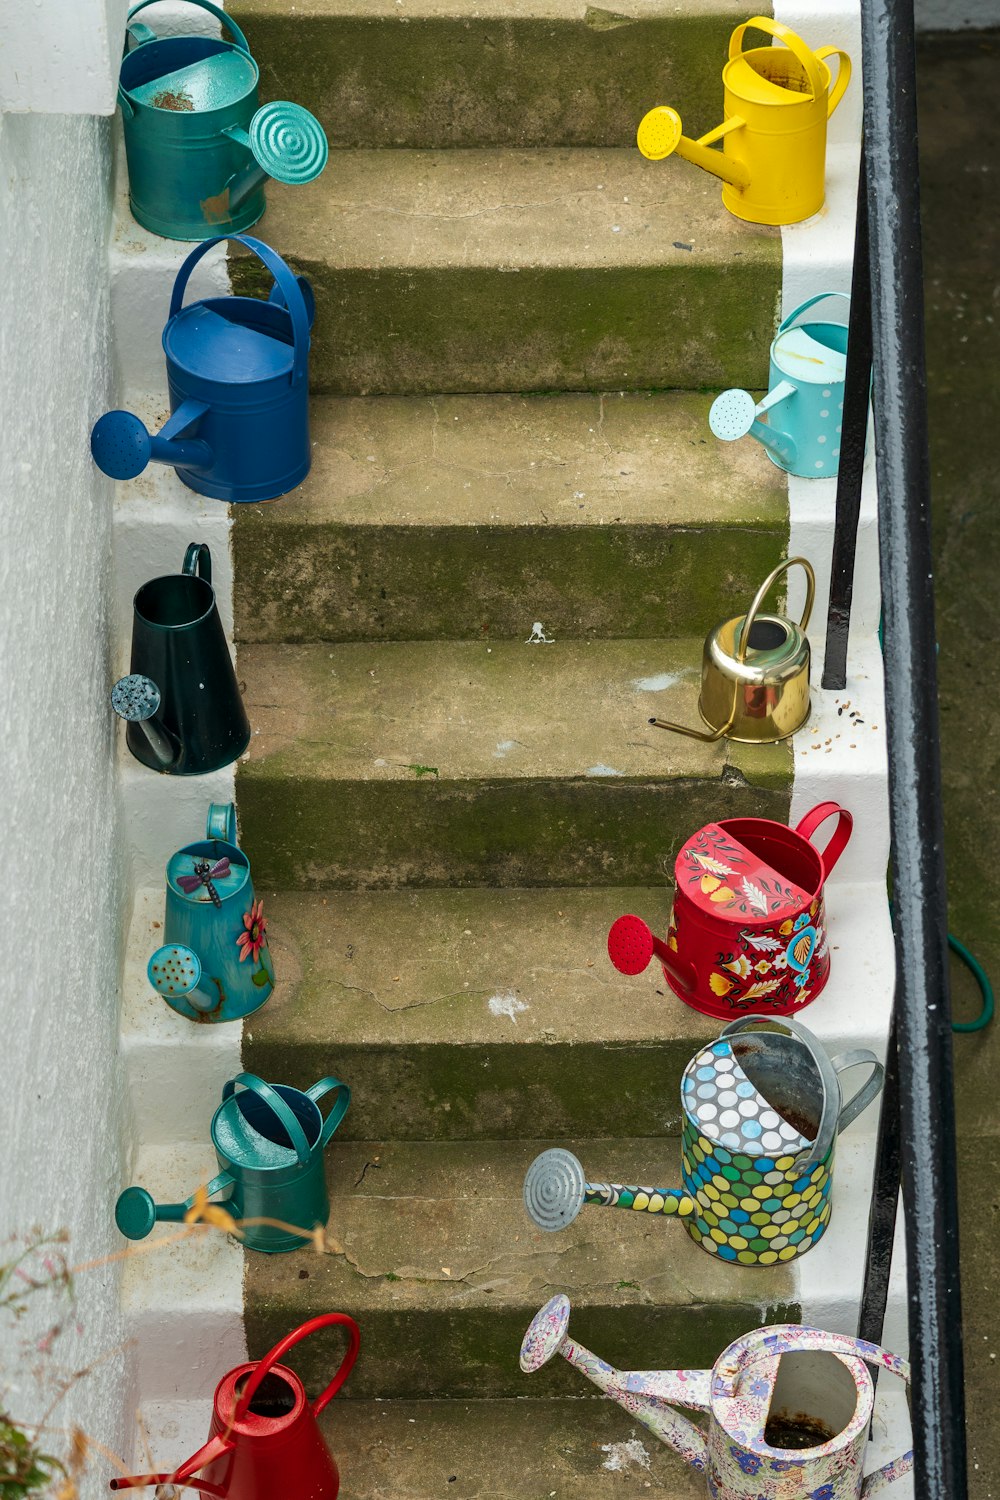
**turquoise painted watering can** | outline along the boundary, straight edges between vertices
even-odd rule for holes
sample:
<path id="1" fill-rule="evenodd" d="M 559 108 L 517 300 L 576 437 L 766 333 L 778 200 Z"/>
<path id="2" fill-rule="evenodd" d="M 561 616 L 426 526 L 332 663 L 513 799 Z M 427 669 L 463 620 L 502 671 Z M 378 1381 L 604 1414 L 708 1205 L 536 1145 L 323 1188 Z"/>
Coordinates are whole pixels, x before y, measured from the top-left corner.
<path id="1" fill-rule="evenodd" d="M 271 1085 L 255 1075 L 244 1072 L 226 1083 L 210 1128 L 220 1172 L 205 1188 L 208 1198 L 228 1188 L 230 1194 L 218 1203 L 239 1225 L 244 1246 L 265 1253 L 284 1253 L 308 1244 L 310 1231 L 327 1223 L 330 1211 L 323 1152 L 348 1110 L 350 1087 L 333 1077 L 325 1077 L 304 1092 L 288 1085 Z M 119 1196 L 115 1211 L 116 1226 L 133 1241 L 147 1237 L 156 1222 L 180 1222 L 194 1205 L 197 1194 L 178 1204 L 157 1204 L 144 1188 L 132 1185 Z M 333 1105 L 324 1121 L 318 1102 L 333 1092 Z"/>
<path id="2" fill-rule="evenodd" d="M 202 35 L 160 36 L 133 17 L 158 0 L 143 0 L 129 11 L 126 49 L 120 70 L 118 96 L 122 111 L 132 214 L 145 227 L 164 237 L 190 241 L 249 228 L 265 210 L 264 185 L 269 177 L 291 184 L 304 184 L 322 173 L 328 157 L 327 139 L 317 119 L 304 108 L 286 101 L 274 101 L 258 109 L 258 68 L 239 25 L 209 0 L 189 0 L 222 21 L 234 40 Z"/>
<path id="3" fill-rule="evenodd" d="M 236 1021 L 262 1007 L 274 988 L 274 971 L 266 940 L 267 925 L 262 902 L 255 899 L 247 855 L 237 846 L 234 804 L 213 804 L 209 809 L 205 840 L 185 846 L 171 857 L 167 865 L 164 943 L 150 957 L 147 973 L 153 987 L 176 1012 L 198 1022 Z"/>
<path id="4" fill-rule="evenodd" d="M 724 441 L 733 441 L 750 434 L 758 440 L 776 465 L 799 477 L 824 478 L 834 477 L 839 470 L 848 331 L 847 324 L 815 321 L 799 323 L 800 316 L 818 303 L 834 296 L 850 303 L 846 293 L 819 293 L 800 304 L 782 323 L 771 346 L 769 392 L 759 404 L 747 390 L 729 389 L 718 396 L 710 409 L 709 422 L 713 435 Z"/>

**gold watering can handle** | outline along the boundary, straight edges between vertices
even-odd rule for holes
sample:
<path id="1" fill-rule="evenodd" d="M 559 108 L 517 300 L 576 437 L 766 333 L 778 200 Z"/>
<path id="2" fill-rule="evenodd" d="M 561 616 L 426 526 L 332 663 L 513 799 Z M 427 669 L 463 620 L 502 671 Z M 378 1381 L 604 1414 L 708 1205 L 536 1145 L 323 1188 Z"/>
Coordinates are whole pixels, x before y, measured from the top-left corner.
<path id="1" fill-rule="evenodd" d="M 747 29 L 758 30 L 770 35 L 786 45 L 805 69 L 813 96 L 818 99 L 824 91 L 822 76 L 817 65 L 818 54 L 812 51 L 800 36 L 782 23 L 771 18 L 757 15 L 735 28 L 730 39 L 729 56 L 732 61 L 741 54 L 744 35 Z"/>
<path id="2" fill-rule="evenodd" d="M 799 626 L 803 632 L 807 628 L 813 606 L 815 594 L 815 574 L 811 564 L 805 557 L 795 557 L 782 562 L 771 572 L 758 589 L 743 621 L 737 658 L 737 662 L 741 667 L 745 663 L 751 631 L 765 599 L 774 583 L 792 567 L 798 565 L 806 572 L 807 588 L 806 600 Z M 736 719 L 740 684 L 734 681 L 732 708 L 725 724 L 714 730 L 706 731 L 655 718 L 648 721 L 652 726 L 672 731 L 708 743 L 714 743 L 728 733 Z"/>

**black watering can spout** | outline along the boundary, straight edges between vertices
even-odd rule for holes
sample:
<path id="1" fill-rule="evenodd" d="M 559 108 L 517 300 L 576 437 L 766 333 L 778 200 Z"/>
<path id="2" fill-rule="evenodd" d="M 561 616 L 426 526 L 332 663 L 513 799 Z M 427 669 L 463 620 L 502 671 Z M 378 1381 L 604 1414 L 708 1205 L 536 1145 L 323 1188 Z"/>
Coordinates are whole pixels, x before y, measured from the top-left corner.
<path id="1" fill-rule="evenodd" d="M 112 689 L 111 700 L 114 712 L 126 722 L 137 724 L 144 735 L 160 768 L 165 771 L 171 770 L 180 762 L 181 746 L 176 737 L 168 731 L 158 716 L 161 702 L 160 690 L 151 679 L 141 674 L 131 674 L 118 680 Z"/>
<path id="2" fill-rule="evenodd" d="M 209 408 L 205 402 L 189 400 L 180 405 L 157 434 L 151 434 L 139 417 L 129 411 L 117 410 L 106 413 L 94 426 L 91 436 L 92 455 L 99 468 L 113 479 L 126 480 L 138 477 L 152 461 L 197 472 L 210 470 L 214 461 L 213 451 L 207 442 L 190 435 Z"/>

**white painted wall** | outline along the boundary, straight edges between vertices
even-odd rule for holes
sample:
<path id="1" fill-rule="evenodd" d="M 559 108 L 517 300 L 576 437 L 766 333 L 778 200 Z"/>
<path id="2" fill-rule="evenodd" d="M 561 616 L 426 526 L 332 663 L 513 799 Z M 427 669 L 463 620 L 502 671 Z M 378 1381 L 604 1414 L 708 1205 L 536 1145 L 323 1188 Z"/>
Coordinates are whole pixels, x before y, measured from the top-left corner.
<path id="1" fill-rule="evenodd" d="M 50 0 L 45 6 L 38 0 L 5 0 L 0 6 L 0 110 L 41 113 L 110 115 L 115 109 L 117 73 L 127 0 Z"/>
<path id="2" fill-rule="evenodd" d="M 123 1170 L 125 1091 L 117 1056 L 124 919 L 129 894 L 108 691 L 111 675 L 113 487 L 91 463 L 87 434 L 113 395 L 107 245 L 110 221 L 110 121 L 81 115 L 0 115 L 0 473 L 4 478 L 0 562 L 0 832 L 4 958 L 0 971 L 0 1142 L 0 1238 L 35 1225 L 70 1231 L 73 1261 L 88 1260 L 121 1248 L 111 1215 Z M 78 1278 L 80 1331 L 57 1346 L 54 1364 L 71 1370 L 110 1354 L 95 1373 L 77 1384 L 52 1418 L 61 1428 L 76 1423 L 117 1452 L 128 1446 L 134 1400 L 130 1356 L 124 1354 L 118 1265 L 87 1272 Z M 15 1336 L 0 1316 L 0 1380 L 19 1384 L 10 1404 L 18 1416 L 31 1416 L 33 1388 Z M 107 1465 L 83 1482 L 85 1500 L 106 1494 Z M 62 1434 L 52 1434 L 53 1451 L 66 1451 Z"/>

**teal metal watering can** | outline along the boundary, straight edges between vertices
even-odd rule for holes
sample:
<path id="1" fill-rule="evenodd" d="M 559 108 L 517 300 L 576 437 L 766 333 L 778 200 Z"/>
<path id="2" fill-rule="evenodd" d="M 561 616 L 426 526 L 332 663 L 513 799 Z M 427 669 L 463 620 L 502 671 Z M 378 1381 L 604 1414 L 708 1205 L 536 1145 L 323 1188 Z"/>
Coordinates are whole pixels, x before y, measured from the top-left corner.
<path id="1" fill-rule="evenodd" d="M 274 969 L 266 941 L 267 925 L 262 901 L 255 899 L 248 858 L 237 845 L 234 804 L 213 804 L 209 809 L 205 839 L 178 850 L 167 863 L 164 944 L 151 955 L 147 972 L 152 986 L 176 1012 L 201 1023 L 239 1020 L 262 1007 L 274 988 Z"/>
<path id="2" fill-rule="evenodd" d="M 265 1253 L 284 1253 L 307 1245 L 312 1230 L 327 1223 L 330 1211 L 323 1152 L 347 1112 L 350 1100 L 349 1086 L 333 1077 L 325 1077 L 304 1092 L 288 1085 L 271 1085 L 255 1075 L 245 1072 L 226 1082 L 210 1128 L 220 1172 L 204 1189 L 208 1198 L 228 1188 L 229 1195 L 218 1203 L 237 1223 L 244 1246 Z M 195 1204 L 198 1193 L 177 1204 L 157 1204 L 143 1187 L 131 1186 L 120 1195 L 114 1214 L 120 1232 L 133 1241 L 147 1237 L 156 1222 L 180 1222 Z M 324 1120 L 317 1102 L 333 1092 L 333 1105 Z"/>
<path id="3" fill-rule="evenodd" d="M 143 0 L 129 11 L 126 50 L 120 70 L 118 96 L 122 110 L 132 212 L 137 221 L 160 236 L 190 241 L 249 228 L 265 210 L 264 185 L 269 177 L 291 184 L 304 184 L 322 173 L 328 157 L 328 144 L 320 123 L 304 107 L 278 100 L 258 108 L 258 69 L 240 27 L 210 0 L 189 0 L 222 21 L 234 40 L 202 35 L 160 36 L 133 17 L 158 0 Z"/>
<path id="4" fill-rule="evenodd" d="M 714 435 L 725 442 L 752 435 L 763 445 L 774 463 L 789 473 L 808 478 L 830 478 L 839 470 L 848 333 L 847 324 L 813 321 L 803 324 L 797 320 L 814 305 L 834 296 L 850 303 L 846 293 L 820 293 L 804 301 L 782 322 L 770 350 L 769 394 L 758 404 L 746 390 L 729 389 L 718 396 L 710 409 L 709 424 Z"/>

